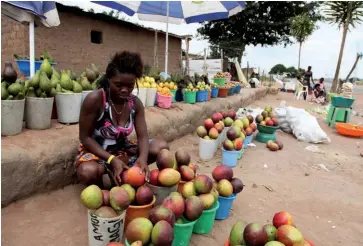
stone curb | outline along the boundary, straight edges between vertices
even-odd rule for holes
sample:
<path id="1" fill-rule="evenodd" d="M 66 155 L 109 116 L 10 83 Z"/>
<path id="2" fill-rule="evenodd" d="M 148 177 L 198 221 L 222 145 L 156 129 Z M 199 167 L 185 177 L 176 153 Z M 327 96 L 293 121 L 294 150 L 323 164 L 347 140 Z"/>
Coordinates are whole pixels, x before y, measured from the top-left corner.
<path id="1" fill-rule="evenodd" d="M 26 197 L 39 192 L 45 192 L 57 189 L 76 182 L 75 172 L 73 166 L 73 161 L 77 153 L 77 147 L 79 143 L 78 136 L 78 125 L 65 126 L 54 122 L 52 129 L 40 131 L 24 130 L 20 135 L 9 137 L 2 137 L 2 150 L 1 163 L 2 169 L 1 176 L 2 192 L 1 197 L 2 208 L 12 202 Z M 145 111 L 148 128 L 149 137 L 153 137 L 160 136 L 169 142 L 188 134 L 193 133 L 198 126 L 202 124 L 204 119 L 211 116 L 212 112 L 244 107 L 250 104 L 254 101 L 266 96 L 269 88 L 260 88 L 256 89 L 243 89 L 241 94 L 232 96 L 225 98 L 216 98 L 211 101 L 192 105 L 183 103 L 174 103 L 172 109 L 149 108 Z"/>

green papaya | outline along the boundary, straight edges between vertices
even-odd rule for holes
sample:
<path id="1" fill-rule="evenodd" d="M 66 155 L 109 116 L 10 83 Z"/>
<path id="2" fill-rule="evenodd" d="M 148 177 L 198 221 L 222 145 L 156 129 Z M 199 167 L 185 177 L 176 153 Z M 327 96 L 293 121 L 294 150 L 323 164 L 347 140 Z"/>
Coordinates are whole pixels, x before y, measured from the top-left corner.
<path id="1" fill-rule="evenodd" d="M 31 79 L 30 82 L 30 86 L 34 88 L 35 89 L 37 89 L 39 87 L 40 77 L 40 72 L 39 69 Z"/>
<path id="2" fill-rule="evenodd" d="M 53 69 L 49 61 L 47 60 L 49 59 L 44 59 L 40 68 L 40 72 L 45 72 L 48 78 L 51 78 L 53 71 Z"/>
<path id="3" fill-rule="evenodd" d="M 49 93 L 51 91 L 52 85 L 50 81 L 45 72 L 41 72 L 40 76 L 40 80 L 39 87 L 43 92 Z"/>
<path id="4" fill-rule="evenodd" d="M 19 92 L 18 95 L 15 96 L 15 100 L 23 100 L 24 99 L 24 95 L 23 92 Z"/>
<path id="5" fill-rule="evenodd" d="M 99 70 L 97 66 L 96 65 L 92 63 L 91 65 L 91 69 L 95 72 L 97 78 L 99 75 Z"/>
<path id="6" fill-rule="evenodd" d="M 75 72 L 71 71 L 71 75 L 70 76 L 71 80 L 76 80 L 77 76 L 77 74 Z"/>
<path id="7" fill-rule="evenodd" d="M 63 89 L 67 90 L 71 90 L 73 89 L 73 85 L 72 80 L 71 80 L 69 75 L 66 71 L 62 71 L 61 74 L 60 84 Z"/>
<path id="8" fill-rule="evenodd" d="M 2 87 L 1 90 L 1 100 L 6 100 L 8 98 L 9 94 L 6 88 Z"/>
<path id="9" fill-rule="evenodd" d="M 61 76 L 59 73 L 58 73 L 54 67 L 52 67 L 53 70 L 52 77 L 55 76 L 59 81 Z"/>
<path id="10" fill-rule="evenodd" d="M 49 92 L 49 97 L 55 97 L 57 92 L 55 88 L 52 88 L 50 94 Z"/>
<path id="11" fill-rule="evenodd" d="M 86 72 L 82 72 L 80 76 L 81 77 L 86 77 Z"/>
<path id="12" fill-rule="evenodd" d="M 78 83 L 75 81 L 73 81 L 73 92 L 76 93 L 81 93 L 82 91 L 82 86 Z"/>
<path id="13" fill-rule="evenodd" d="M 25 83 L 24 88 L 25 86 L 25 90 L 28 90 L 30 86 L 30 80 L 26 80 Z"/>
<path id="14" fill-rule="evenodd" d="M 9 95 L 10 94 L 14 96 L 18 95 L 20 91 L 21 92 L 23 91 L 23 87 L 18 83 L 15 83 L 11 84 L 8 88 Z"/>
<path id="15" fill-rule="evenodd" d="M 56 76 L 56 75 L 53 74 L 51 78 L 51 82 L 50 80 L 52 88 L 56 88 L 56 87 L 59 82 L 59 80 Z"/>
<path id="16" fill-rule="evenodd" d="M 90 90 L 91 86 L 90 82 L 88 81 L 87 77 L 83 77 L 81 80 L 80 85 L 81 83 L 82 89 L 86 91 L 86 90 Z"/>
<path id="17" fill-rule="evenodd" d="M 40 96 L 40 98 L 46 98 L 47 96 L 48 95 L 44 92 L 42 92 Z"/>
<path id="18" fill-rule="evenodd" d="M 39 98 L 42 93 L 42 91 L 39 87 L 36 91 L 37 98 L 38 96 Z"/>
<path id="19" fill-rule="evenodd" d="M 91 84 L 92 90 L 96 90 L 97 89 L 97 85 L 96 82 L 94 82 Z"/>
<path id="20" fill-rule="evenodd" d="M 10 94 L 6 100 L 14 100 L 14 97 L 11 95 Z"/>
<path id="21" fill-rule="evenodd" d="M 57 84 L 56 88 L 56 92 L 61 92 L 62 90 L 61 86 L 59 85 L 61 84 Z"/>
<path id="22" fill-rule="evenodd" d="M 35 92 L 33 87 L 29 87 L 27 93 L 26 92 L 26 97 L 37 97 L 36 93 Z"/>
<path id="23" fill-rule="evenodd" d="M 3 88 L 7 88 L 8 86 L 7 82 L 3 81 L 2 83 L 1 81 L 1 87 Z"/>
<path id="24" fill-rule="evenodd" d="M 62 88 L 61 91 L 63 93 L 67 93 L 72 94 L 73 92 L 74 91 L 70 91 Z"/>

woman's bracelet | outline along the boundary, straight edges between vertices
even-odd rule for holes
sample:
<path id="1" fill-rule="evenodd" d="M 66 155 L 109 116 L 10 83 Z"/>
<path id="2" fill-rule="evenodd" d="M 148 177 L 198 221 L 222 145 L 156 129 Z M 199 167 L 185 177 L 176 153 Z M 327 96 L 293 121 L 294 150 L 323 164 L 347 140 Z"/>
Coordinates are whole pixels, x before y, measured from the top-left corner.
<path id="1" fill-rule="evenodd" d="M 112 155 L 108 158 L 107 163 L 110 164 L 111 164 L 111 162 L 115 157 L 116 156 Z"/>

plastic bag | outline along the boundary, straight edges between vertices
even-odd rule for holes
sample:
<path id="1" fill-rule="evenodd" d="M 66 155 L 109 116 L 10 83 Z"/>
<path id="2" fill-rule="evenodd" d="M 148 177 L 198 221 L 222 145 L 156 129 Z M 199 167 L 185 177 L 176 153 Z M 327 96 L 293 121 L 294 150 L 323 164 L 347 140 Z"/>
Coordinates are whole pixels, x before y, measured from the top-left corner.
<path id="1" fill-rule="evenodd" d="M 284 132 L 288 133 L 292 133 L 292 130 L 290 126 L 286 116 L 287 112 L 286 107 L 286 101 L 281 101 L 280 106 L 274 110 L 277 117 L 279 121 L 279 123 L 280 129 Z"/>
<path id="2" fill-rule="evenodd" d="M 286 107 L 286 117 L 290 127 L 291 126 L 292 132 L 299 141 L 314 143 L 319 143 L 330 142 L 330 140 L 326 133 L 323 131 L 315 117 L 311 115 L 303 109 L 291 107 Z"/>

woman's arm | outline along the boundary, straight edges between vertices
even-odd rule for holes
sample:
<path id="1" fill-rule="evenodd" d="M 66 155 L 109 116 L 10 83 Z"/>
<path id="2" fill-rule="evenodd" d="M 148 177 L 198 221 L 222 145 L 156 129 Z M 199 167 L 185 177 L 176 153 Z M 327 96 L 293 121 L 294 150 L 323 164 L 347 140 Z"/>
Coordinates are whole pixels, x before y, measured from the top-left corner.
<path id="1" fill-rule="evenodd" d="M 134 101 L 135 105 L 135 123 L 134 121 L 136 131 L 139 150 L 139 159 L 142 160 L 143 164 L 147 164 L 149 149 L 148 133 L 147 128 L 145 117 L 145 112 L 144 107 L 140 99 L 136 97 Z"/>
<path id="2" fill-rule="evenodd" d="M 82 105 L 80 114 L 79 127 L 79 136 L 80 140 L 83 145 L 87 150 L 101 159 L 107 161 L 111 154 L 104 150 L 92 137 L 94 129 L 94 125 L 101 112 L 103 103 L 102 99 L 103 99 L 102 91 L 98 90 L 97 91 L 91 92 L 85 99 Z"/>

